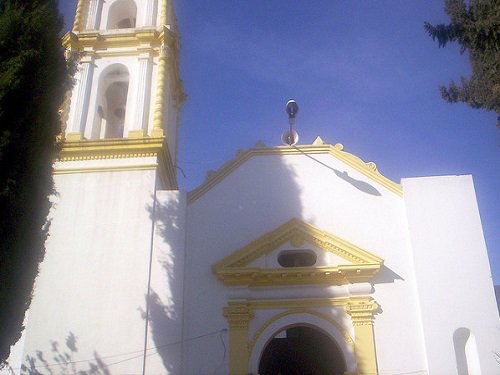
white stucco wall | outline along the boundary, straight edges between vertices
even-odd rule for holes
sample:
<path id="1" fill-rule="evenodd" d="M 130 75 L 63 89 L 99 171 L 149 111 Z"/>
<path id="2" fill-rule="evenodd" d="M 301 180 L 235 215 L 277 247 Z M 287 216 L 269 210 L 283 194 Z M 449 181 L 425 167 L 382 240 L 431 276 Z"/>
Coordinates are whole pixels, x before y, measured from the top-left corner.
<path id="1" fill-rule="evenodd" d="M 210 190 L 188 206 L 188 225 L 186 269 L 186 302 L 187 338 L 207 331 L 220 329 L 228 325 L 221 313 L 232 292 L 215 278 L 211 270 L 214 263 L 294 217 L 303 220 L 344 239 L 384 259 L 386 267 L 377 278 L 373 296 L 382 309 L 375 319 L 375 336 L 380 372 L 425 370 L 426 366 L 421 325 L 418 309 L 404 204 L 402 198 L 330 155 L 313 155 L 320 163 L 300 154 L 283 156 L 255 156 L 240 166 Z M 185 369 L 189 374 L 200 373 L 201 362 L 206 364 L 206 373 L 212 372 L 222 347 L 200 343 L 189 345 L 186 352 Z M 251 326 L 255 331 L 260 323 L 252 321 Z M 283 290 L 283 297 L 291 292 Z M 266 291 L 260 290 L 260 299 Z"/>
<path id="2" fill-rule="evenodd" d="M 52 220 L 45 259 L 41 265 L 35 288 L 33 300 L 29 311 L 25 342 L 24 354 L 36 358 L 36 365 L 43 365 L 37 353 L 41 352 L 55 373 L 63 372 L 63 366 L 56 363 L 53 342 L 57 342 L 59 353 L 70 355 L 70 361 L 83 361 L 67 366 L 71 370 L 88 370 L 92 363 L 97 366 L 99 357 L 111 373 L 141 372 L 145 322 L 142 312 L 145 308 L 145 298 L 147 290 L 149 258 L 151 247 L 151 212 L 155 182 L 155 171 L 125 171 L 55 175 L 57 195 L 51 216 Z M 76 338 L 76 350 L 71 350 L 66 342 L 71 332 Z M 131 359 L 120 363 L 115 363 L 125 359 Z"/>
<path id="3" fill-rule="evenodd" d="M 500 351 L 500 325 L 484 238 L 472 180 L 472 176 L 445 176 L 439 177 L 411 178 L 402 180 L 418 288 L 419 302 L 421 309 L 429 371 L 430 375 L 456 374 L 461 361 L 455 352 L 454 335 L 459 328 L 469 329 L 475 338 L 480 366 L 480 372 L 473 372 L 469 369 L 470 374 L 494 375 L 499 373 L 500 369 L 494 358 L 494 351 Z M 471 354 L 469 363 L 476 361 Z M 459 369 L 459 374 L 466 373 Z"/>
<path id="4" fill-rule="evenodd" d="M 228 324 L 223 312 L 229 301 L 307 300 L 313 298 L 341 298 L 357 295 L 372 296 L 380 308 L 375 314 L 374 333 L 379 374 L 390 375 L 406 373 L 429 375 L 458 374 L 469 362 L 469 374 L 493 375 L 499 371 L 492 352 L 500 350 L 499 320 L 496 308 L 486 250 L 471 176 L 404 179 L 402 197 L 329 154 L 261 155 L 251 157 L 189 204 L 187 194 L 176 191 L 156 191 L 155 169 L 138 171 L 75 173 L 75 169 L 85 167 L 89 169 L 154 166 L 154 158 L 117 159 L 61 162 L 56 165 L 59 172 L 66 170 L 73 173 L 56 175 L 57 196 L 46 256 L 37 282 L 24 339 L 24 354 L 36 358 L 36 365 L 43 364 L 37 350 L 49 364 L 54 364 L 54 341 L 58 342 L 60 352 L 70 354 L 70 362 L 77 361 L 77 370 L 88 370 L 91 364 L 98 365 L 97 355 L 110 374 L 141 373 L 146 323 L 146 309 L 149 313 L 147 336 L 146 373 L 163 374 L 227 374 L 229 366 Z M 293 218 L 298 218 L 384 259 L 384 266 L 371 282 L 336 286 L 314 285 L 267 287 L 226 287 L 211 270 L 215 263 Z M 249 326 L 248 337 L 251 341 L 249 370 L 255 373 L 267 342 L 283 328 L 296 324 L 314 325 L 337 342 L 345 358 L 348 371 L 356 371 L 353 348 L 346 336 L 356 339 L 351 319 L 341 306 L 316 306 L 310 303 L 305 309 L 294 311 L 279 303 L 257 307 Z M 318 254 L 318 266 L 347 264 L 342 258 L 305 243 L 302 247 Z M 281 250 L 293 247 L 292 243 L 286 243 L 251 263 L 258 267 L 278 267 L 277 256 Z M 72 352 L 66 341 L 71 332 L 76 336 L 76 350 Z"/>

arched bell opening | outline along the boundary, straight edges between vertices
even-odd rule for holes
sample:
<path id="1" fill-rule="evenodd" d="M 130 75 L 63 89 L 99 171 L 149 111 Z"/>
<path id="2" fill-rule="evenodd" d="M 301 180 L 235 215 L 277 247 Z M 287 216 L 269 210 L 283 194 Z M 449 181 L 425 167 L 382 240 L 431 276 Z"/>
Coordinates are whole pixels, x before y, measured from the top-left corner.
<path id="1" fill-rule="evenodd" d="M 136 27 L 137 7 L 133 0 L 116 0 L 111 6 L 109 10 L 108 17 L 107 25 L 106 29 L 115 29 L 134 28 Z"/>
<path id="2" fill-rule="evenodd" d="M 129 85 L 129 73 L 126 67 L 120 64 L 115 64 L 107 69 L 100 81 L 97 99 L 97 111 L 92 138 L 123 138 L 124 134 L 124 127 L 127 110 L 127 101 Z"/>
<path id="3" fill-rule="evenodd" d="M 259 375 L 343 375 L 346 371 L 346 362 L 341 350 L 335 340 L 318 328 L 313 326 L 305 325 L 294 325 L 286 328 L 278 332 L 266 345 L 262 353 L 259 364 Z"/>

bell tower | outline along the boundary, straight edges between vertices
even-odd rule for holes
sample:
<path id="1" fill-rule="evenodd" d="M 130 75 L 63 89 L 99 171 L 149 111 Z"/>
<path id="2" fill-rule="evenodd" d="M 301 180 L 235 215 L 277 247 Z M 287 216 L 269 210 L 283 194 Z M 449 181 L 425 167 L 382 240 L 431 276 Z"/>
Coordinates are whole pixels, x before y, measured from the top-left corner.
<path id="1" fill-rule="evenodd" d="M 179 43 L 175 17 L 170 0 L 79 0 L 72 31 L 63 36 L 63 44 L 68 57 L 77 60 L 75 84 L 66 104 L 63 115 L 64 127 L 64 142 L 61 160 L 95 160 L 129 156 L 155 153 L 158 158 L 158 164 L 162 187 L 169 189 L 176 188 L 175 166 L 176 162 L 179 110 L 185 97 L 178 71 L 179 59 Z"/>
<path id="2" fill-rule="evenodd" d="M 78 0 L 73 29 L 62 38 L 67 57 L 76 61 L 74 85 L 61 112 L 63 125 L 61 150 L 54 164 L 55 189 L 45 256 L 41 264 L 26 319 L 24 335 L 12 351 L 10 362 L 16 373 L 87 374 L 158 374 L 181 373 L 181 347 L 165 343 L 182 342 L 183 245 L 169 246 L 176 241 L 182 245 L 184 223 L 175 221 L 185 209 L 185 198 L 177 189 L 175 170 L 180 108 L 185 97 L 178 71 L 179 59 L 179 42 L 172 0 Z"/>

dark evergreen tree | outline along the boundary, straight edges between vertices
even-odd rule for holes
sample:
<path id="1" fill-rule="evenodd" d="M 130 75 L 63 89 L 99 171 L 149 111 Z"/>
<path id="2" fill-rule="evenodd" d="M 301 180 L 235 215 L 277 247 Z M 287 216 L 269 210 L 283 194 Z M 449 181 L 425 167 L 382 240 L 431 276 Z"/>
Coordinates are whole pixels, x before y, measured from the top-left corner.
<path id="1" fill-rule="evenodd" d="M 60 130 L 59 110 L 66 87 L 70 82 L 60 42 L 60 33 L 63 24 L 57 8 L 57 0 L 0 0 L 0 364 L 7 359 L 11 345 L 17 341 L 21 334 L 25 312 L 30 303 L 33 283 L 38 271 L 38 266 L 45 253 L 44 244 L 47 234 L 46 218 L 50 207 L 49 196 L 53 193 L 52 164 L 57 148 L 55 140 Z"/>
<path id="2" fill-rule="evenodd" d="M 461 81 L 459 85 L 452 81 L 447 88 L 441 85 L 440 89 L 443 99 L 451 103 L 464 102 L 474 108 L 480 108 L 500 114 L 500 0 L 471 0 L 468 4 L 463 0 L 445 0 L 445 11 L 450 18 L 451 24 L 440 24 L 435 26 L 426 22 L 424 26 L 426 30 L 433 39 L 438 41 L 439 47 L 443 47 L 450 42 L 458 42 L 462 53 L 468 52 L 470 58 L 472 73 L 470 78 L 461 77 Z M 496 124 L 500 128 L 500 115 Z"/>

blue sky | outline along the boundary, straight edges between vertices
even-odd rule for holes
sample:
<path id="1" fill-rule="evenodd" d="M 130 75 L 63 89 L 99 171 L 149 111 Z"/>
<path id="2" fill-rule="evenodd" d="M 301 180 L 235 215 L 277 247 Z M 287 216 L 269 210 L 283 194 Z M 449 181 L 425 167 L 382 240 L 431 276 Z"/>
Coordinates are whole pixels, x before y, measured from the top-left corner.
<path id="1" fill-rule="evenodd" d="M 180 143 L 178 164 L 186 176 L 179 174 L 180 189 L 191 190 L 202 183 L 207 171 L 216 169 L 234 156 L 237 150 L 252 147 L 259 139 L 270 146 L 280 144 L 280 134 L 288 127 L 284 107 L 288 98 L 294 98 L 300 106 L 297 123 L 301 143 L 311 143 L 318 134 L 328 143 L 342 143 L 347 150 L 367 161 L 374 161 L 381 173 L 397 182 L 406 177 L 473 174 L 474 182 L 495 284 L 500 284 L 500 134 L 495 126 L 496 114 L 472 109 L 462 104 L 447 104 L 441 98 L 437 87 L 470 72 L 468 60 L 453 44 L 441 49 L 424 33 L 423 22 L 444 23 L 449 21 L 443 10 L 443 0 L 422 1 L 394 0 L 340 0 L 290 1 L 180 0 L 175 2 L 181 37 L 181 74 L 188 97 L 182 111 Z M 59 0 L 67 25 L 72 25 L 76 0 Z"/>

